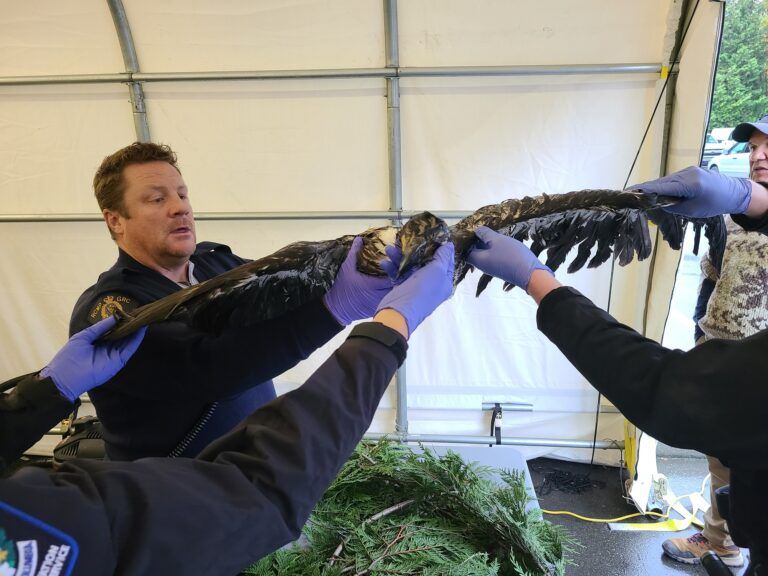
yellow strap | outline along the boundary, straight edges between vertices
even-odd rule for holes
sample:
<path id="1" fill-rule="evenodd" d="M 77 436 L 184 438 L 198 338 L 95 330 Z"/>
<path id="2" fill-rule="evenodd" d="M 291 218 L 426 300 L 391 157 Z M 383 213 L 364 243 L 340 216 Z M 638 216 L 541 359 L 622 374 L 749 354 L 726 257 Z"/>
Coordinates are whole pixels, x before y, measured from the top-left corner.
<path id="1" fill-rule="evenodd" d="M 652 516 L 662 518 L 668 517 L 667 515 L 655 512 L 639 513 L 634 513 L 619 517 L 610 519 L 586 517 L 570 511 L 555 511 L 545 510 L 541 509 L 542 513 L 552 515 L 568 515 L 587 522 L 606 523 L 620 522 L 621 521 L 632 518 L 646 516 Z"/>
<path id="2" fill-rule="evenodd" d="M 664 521 L 649 523 L 609 523 L 610 530 L 619 531 L 679 531 L 687 529 L 691 524 L 691 519 L 669 519 Z"/>

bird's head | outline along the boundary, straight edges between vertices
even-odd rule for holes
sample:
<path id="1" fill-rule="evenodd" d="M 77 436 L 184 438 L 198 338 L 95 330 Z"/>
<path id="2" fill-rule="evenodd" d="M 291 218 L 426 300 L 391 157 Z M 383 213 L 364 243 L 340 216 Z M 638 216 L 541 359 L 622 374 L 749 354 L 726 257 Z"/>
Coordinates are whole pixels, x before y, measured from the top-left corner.
<path id="1" fill-rule="evenodd" d="M 422 212 L 410 218 L 397 233 L 397 240 L 402 251 L 403 255 L 398 271 L 398 276 L 402 276 L 404 272 L 415 266 L 422 266 L 432 259 L 437 247 L 451 240 L 449 228 L 446 223 L 441 219 L 428 212 Z"/>

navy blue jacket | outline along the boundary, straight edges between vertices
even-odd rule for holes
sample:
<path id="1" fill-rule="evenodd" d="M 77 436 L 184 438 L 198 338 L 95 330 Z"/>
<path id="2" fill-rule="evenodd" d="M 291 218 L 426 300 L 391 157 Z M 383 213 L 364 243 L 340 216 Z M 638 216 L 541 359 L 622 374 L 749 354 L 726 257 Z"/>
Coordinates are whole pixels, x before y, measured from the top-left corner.
<path id="1" fill-rule="evenodd" d="M 254 410 L 276 396 L 271 379 L 297 364 L 339 332 L 342 328 L 319 299 L 278 318 L 252 326 L 227 330 L 219 334 L 206 333 L 177 322 L 165 322 L 150 326 L 140 348 L 121 372 L 106 384 L 92 391 L 90 395 L 102 425 L 108 458 L 114 460 L 129 460 L 150 456 L 194 456 L 207 444 L 233 428 Z M 122 308 L 127 312 L 180 290 L 179 285 L 120 251 L 116 264 L 100 276 L 96 284 L 85 291 L 75 306 L 70 323 L 70 335 Z M 212 243 L 201 243 L 192 258 L 195 278 L 203 281 L 245 263 L 226 246 Z"/>
<path id="2" fill-rule="evenodd" d="M 38 569 L 44 562 L 61 567 L 60 575 L 211 575 L 230 576 L 298 536 L 308 516 L 370 424 L 383 393 L 405 355 L 406 345 L 402 336 L 378 323 L 369 324 L 382 338 L 353 334 L 301 387 L 268 403 L 235 429 L 208 446 L 197 458 L 148 458 L 130 462 L 71 460 L 54 472 L 28 466 L 0 482 L 0 566 L 9 559 L 16 568 L 36 557 Z M 40 381 L 30 377 L 21 381 L 13 393 L 0 396 L 0 430 L 28 422 L 27 433 L 0 437 L 0 451 L 11 460 L 20 454 L 7 450 L 9 441 L 22 450 L 40 437 L 31 429 L 46 430 L 59 419 L 64 402 L 49 380 Z"/>

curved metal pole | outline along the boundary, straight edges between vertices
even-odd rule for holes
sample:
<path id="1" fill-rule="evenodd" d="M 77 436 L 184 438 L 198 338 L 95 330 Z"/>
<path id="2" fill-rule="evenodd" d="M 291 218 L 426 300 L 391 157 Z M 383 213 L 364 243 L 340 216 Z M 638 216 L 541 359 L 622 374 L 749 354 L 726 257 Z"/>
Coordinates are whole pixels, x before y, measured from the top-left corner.
<path id="1" fill-rule="evenodd" d="M 121 0 L 107 0 L 116 29 L 126 70 L 130 75 L 139 72 L 138 60 L 128 20 Z M 147 142 L 151 140 L 149 127 L 147 119 L 144 93 L 141 83 L 131 79 L 128 83 L 130 101 L 132 106 L 135 132 L 138 141 Z"/>

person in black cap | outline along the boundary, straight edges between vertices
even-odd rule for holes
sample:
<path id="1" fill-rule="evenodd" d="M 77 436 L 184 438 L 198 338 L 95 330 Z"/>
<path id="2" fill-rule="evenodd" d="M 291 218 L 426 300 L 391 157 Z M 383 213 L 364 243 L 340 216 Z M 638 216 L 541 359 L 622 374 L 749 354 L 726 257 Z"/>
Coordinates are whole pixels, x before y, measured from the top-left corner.
<path id="1" fill-rule="evenodd" d="M 713 338 L 744 339 L 768 327 L 768 305 L 754 305 L 768 298 L 765 255 L 768 251 L 768 238 L 760 233 L 743 230 L 727 217 L 728 239 L 721 267 L 718 271 L 707 255 L 702 258 L 702 269 L 704 276 L 697 304 L 696 327 L 698 344 Z M 688 564 L 697 563 L 706 552 L 713 551 L 729 566 L 742 566 L 743 555 L 732 539 L 726 522 L 718 508 L 715 491 L 730 484 L 730 469 L 716 457 L 707 455 L 708 466 L 711 477 L 711 506 L 704 516 L 704 528 L 687 537 L 678 537 L 665 540 L 662 545 L 665 554 L 674 560 Z M 739 124 L 732 132 L 733 139 L 739 142 L 749 142 L 750 180 L 764 184 L 768 183 L 768 115 L 755 122 Z M 727 383 L 723 382 L 723 393 L 728 394 Z M 709 397 L 713 403 L 719 400 Z"/>
<path id="2" fill-rule="evenodd" d="M 751 153 L 762 144 L 765 145 L 768 141 L 768 114 L 754 122 L 745 122 L 738 125 L 732 132 L 732 138 L 738 142 L 750 142 L 749 148 Z M 754 162 L 760 155 L 750 156 L 750 163 Z M 762 154 L 764 159 L 768 150 L 763 149 Z M 765 180 L 757 179 L 761 182 Z M 752 170 L 751 164 L 749 169 Z"/>

